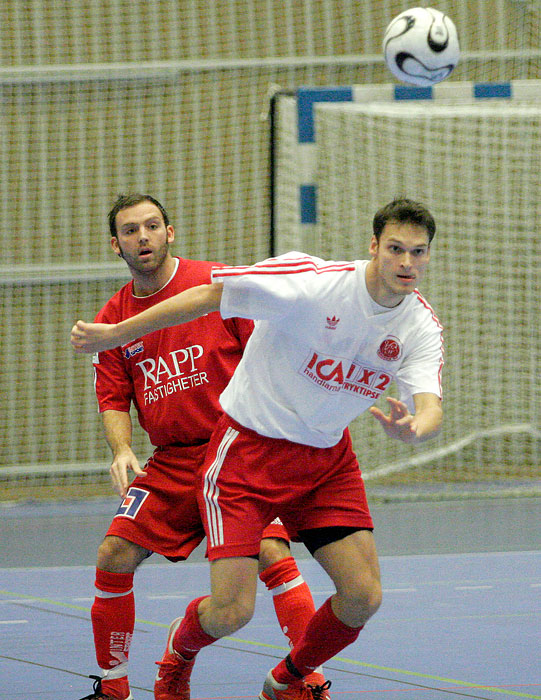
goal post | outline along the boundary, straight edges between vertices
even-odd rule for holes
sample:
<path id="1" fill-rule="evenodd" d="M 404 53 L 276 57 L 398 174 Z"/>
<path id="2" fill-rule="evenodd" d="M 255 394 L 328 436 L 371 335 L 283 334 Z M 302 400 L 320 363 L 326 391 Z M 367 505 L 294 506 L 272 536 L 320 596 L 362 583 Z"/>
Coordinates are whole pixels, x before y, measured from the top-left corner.
<path id="1" fill-rule="evenodd" d="M 389 85 L 359 86 L 332 92 L 332 99 L 321 99 L 321 90 L 284 97 L 276 106 L 275 159 L 275 253 L 295 249 L 333 259 L 367 258 L 373 212 L 397 195 L 423 201 L 435 215 L 437 228 L 428 275 L 421 288 L 444 325 L 445 348 L 444 387 L 445 424 L 441 436 L 416 448 L 383 438 L 379 425 L 366 415 L 354 422 L 352 432 L 364 474 L 373 492 L 389 497 L 439 496 L 453 492 L 499 494 L 541 491 L 541 404 L 539 381 L 541 366 L 539 319 L 539 255 L 533 238 L 541 212 L 541 82 L 525 81 L 514 84 L 449 84 L 426 90 L 397 88 Z"/>
<path id="2" fill-rule="evenodd" d="M 416 87 L 389 83 L 332 87 L 299 87 L 296 91 L 287 90 L 275 92 L 271 101 L 271 126 L 270 133 L 272 197 L 271 204 L 273 215 L 272 237 L 274 253 L 284 252 L 300 242 L 304 243 L 301 249 L 306 250 L 315 243 L 317 216 L 317 183 L 315 179 L 316 140 L 315 119 L 316 110 L 320 105 L 345 103 L 364 104 L 375 102 L 414 102 L 456 105 L 478 102 L 488 106 L 504 101 L 511 101 L 516 104 L 541 101 L 541 80 L 516 80 L 503 82 L 446 82 L 430 87 Z"/>

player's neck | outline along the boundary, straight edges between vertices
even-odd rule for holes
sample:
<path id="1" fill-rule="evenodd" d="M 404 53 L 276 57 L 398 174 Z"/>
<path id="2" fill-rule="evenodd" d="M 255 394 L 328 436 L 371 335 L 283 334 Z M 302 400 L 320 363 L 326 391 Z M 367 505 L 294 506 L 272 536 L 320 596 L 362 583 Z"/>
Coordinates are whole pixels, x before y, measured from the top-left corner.
<path id="1" fill-rule="evenodd" d="M 160 266 L 155 270 L 144 273 L 131 269 L 133 280 L 133 292 L 136 297 L 145 297 L 154 294 L 162 289 L 171 279 L 177 267 L 178 260 L 172 256 L 168 255 Z"/>

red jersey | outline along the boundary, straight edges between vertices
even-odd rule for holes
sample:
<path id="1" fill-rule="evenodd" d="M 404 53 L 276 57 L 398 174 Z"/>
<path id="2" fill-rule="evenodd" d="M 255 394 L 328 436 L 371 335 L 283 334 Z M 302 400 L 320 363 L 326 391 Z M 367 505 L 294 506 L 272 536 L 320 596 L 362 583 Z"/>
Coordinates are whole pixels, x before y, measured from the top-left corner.
<path id="1" fill-rule="evenodd" d="M 208 441 L 222 411 L 219 402 L 219 396 L 228 383 L 242 355 L 243 350 L 253 328 L 252 321 L 234 318 L 223 320 L 217 311 L 184 324 L 150 333 L 113 350 L 98 353 L 94 356 L 95 384 L 100 413 L 106 410 L 129 411 L 131 402 L 135 405 L 141 426 L 148 434 L 153 445 L 162 446 L 174 444 L 193 445 Z M 210 273 L 214 263 L 179 258 L 177 270 L 167 284 L 155 294 L 144 297 L 133 296 L 133 280 L 120 289 L 96 315 L 96 322 L 115 323 L 132 316 L 163 300 L 194 286 L 211 283 Z"/>

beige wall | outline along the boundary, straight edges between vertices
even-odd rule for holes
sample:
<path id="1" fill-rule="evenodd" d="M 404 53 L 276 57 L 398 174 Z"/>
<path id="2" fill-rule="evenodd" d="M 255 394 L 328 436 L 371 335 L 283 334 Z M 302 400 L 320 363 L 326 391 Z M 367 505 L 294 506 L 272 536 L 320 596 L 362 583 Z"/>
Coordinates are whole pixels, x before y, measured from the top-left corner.
<path id="1" fill-rule="evenodd" d="M 405 0 L 151 0 L 70 0 L 66 2 L 47 0 L 4 0 L 0 13 L 2 23 L 1 66 L 169 60 L 233 58 L 260 58 L 264 56 L 308 56 L 379 52 L 382 30 L 395 14 L 415 4 Z M 539 48 L 539 18 L 541 11 L 539 0 L 439 0 L 437 7 L 451 16 L 459 27 L 463 46 L 470 51 L 503 48 Z"/>
<path id="2" fill-rule="evenodd" d="M 108 460 L 92 393 L 90 363 L 72 356 L 67 341 L 70 324 L 80 316 L 90 318 L 121 281 L 81 283 L 77 276 L 90 265 L 114 263 L 107 238 L 106 213 L 118 191 L 148 190 L 164 202 L 179 233 L 175 251 L 186 256 L 245 263 L 269 253 L 268 166 L 268 123 L 263 120 L 269 86 L 330 85 L 391 81 L 380 60 L 371 65 L 317 64 L 310 62 L 267 66 L 260 60 L 275 57 L 307 57 L 379 54 L 382 32 L 389 19 L 412 3 L 381 0 L 218 0 L 209 2 L 161 0 L 72 0 L 68 2 L 4 0 L 0 9 L 3 39 L 0 43 L 1 137 L 0 200 L 1 274 L 26 276 L 21 267 L 36 266 L 46 274 L 59 267 L 74 280 L 52 284 L 0 284 L 0 352 L 3 359 L 0 378 L 6 408 L 0 415 L 0 465 Z M 522 50 L 540 46 L 539 3 L 496 0 L 451 0 L 437 3 L 456 20 L 464 51 Z M 528 60 L 462 61 L 452 79 L 495 79 L 541 78 L 539 58 Z M 257 59 L 250 65 L 182 66 L 151 78 L 134 78 L 142 62 L 197 60 Z M 111 74 L 111 62 L 131 62 L 134 68 L 118 78 Z M 71 66 L 63 79 L 36 68 Z M 82 73 L 84 64 L 92 64 L 94 71 Z"/>

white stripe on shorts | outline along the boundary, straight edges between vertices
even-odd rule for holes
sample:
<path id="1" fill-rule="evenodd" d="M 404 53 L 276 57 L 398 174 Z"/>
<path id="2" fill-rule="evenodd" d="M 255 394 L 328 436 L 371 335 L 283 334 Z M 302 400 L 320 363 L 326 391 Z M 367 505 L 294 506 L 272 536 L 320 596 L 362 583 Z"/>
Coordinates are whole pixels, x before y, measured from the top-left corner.
<path id="1" fill-rule="evenodd" d="M 208 523 L 208 535 L 210 543 L 212 547 L 224 544 L 223 525 L 218 499 L 219 495 L 219 489 L 216 483 L 222 466 L 229 448 L 239 433 L 236 429 L 229 427 L 226 432 L 218 448 L 215 460 L 210 466 L 205 474 L 203 494 L 206 505 L 206 511 Z"/>

